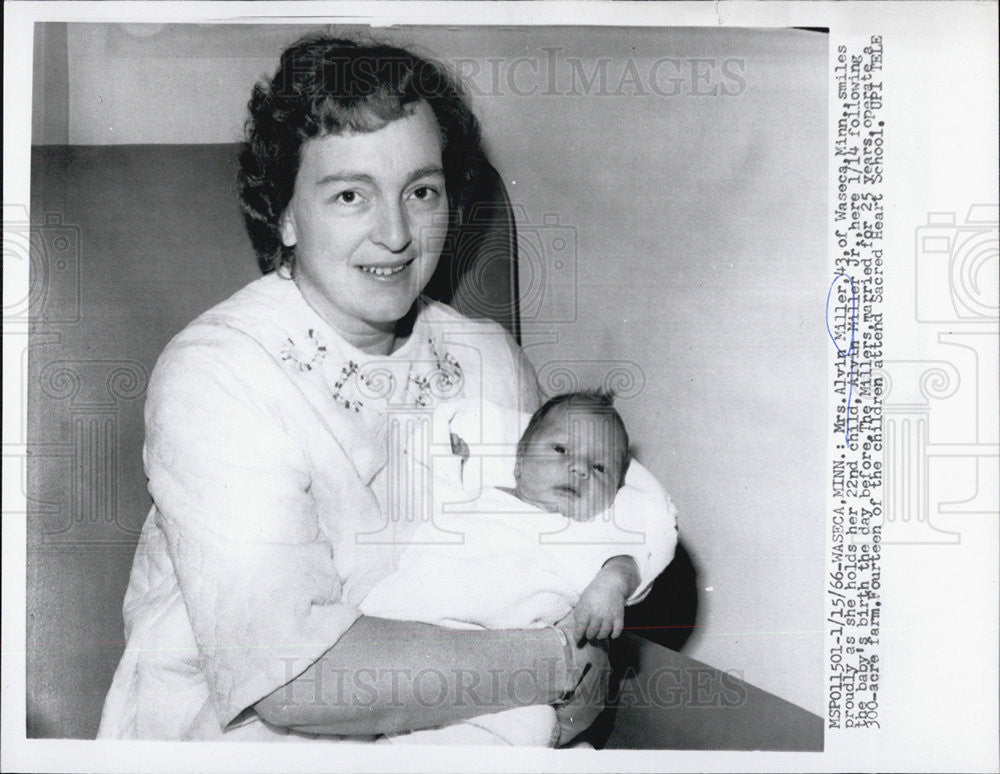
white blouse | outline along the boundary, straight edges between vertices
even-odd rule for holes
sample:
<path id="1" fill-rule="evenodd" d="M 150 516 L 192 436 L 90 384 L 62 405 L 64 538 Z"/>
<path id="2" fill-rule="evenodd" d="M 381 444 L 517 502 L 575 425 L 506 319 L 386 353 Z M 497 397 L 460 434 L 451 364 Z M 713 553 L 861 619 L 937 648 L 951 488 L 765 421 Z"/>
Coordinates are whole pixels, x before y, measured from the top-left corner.
<path id="1" fill-rule="evenodd" d="M 394 570 L 413 530 L 430 515 L 428 455 L 435 453 L 429 431 L 430 413 L 445 402 L 486 400 L 527 413 L 538 407 L 536 374 L 512 339 L 497 323 L 469 320 L 443 304 L 423 299 L 407 342 L 389 356 L 368 356 L 347 343 L 307 305 L 294 283 L 271 274 L 254 282 L 195 320 L 168 344 L 155 367 L 147 396 L 144 459 L 153 505 L 139 540 L 124 606 L 126 648 L 105 703 L 99 738 L 212 739 L 289 737 L 245 710 L 302 672 L 331 647 L 360 614 L 357 606 L 374 584 Z"/>

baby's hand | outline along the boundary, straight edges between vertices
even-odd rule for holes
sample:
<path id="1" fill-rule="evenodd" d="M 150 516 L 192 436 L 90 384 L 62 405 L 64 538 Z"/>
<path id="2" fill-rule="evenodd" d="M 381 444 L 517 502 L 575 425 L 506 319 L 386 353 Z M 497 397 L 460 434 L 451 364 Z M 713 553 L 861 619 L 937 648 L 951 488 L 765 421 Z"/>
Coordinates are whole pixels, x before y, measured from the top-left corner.
<path id="1" fill-rule="evenodd" d="M 574 622 L 578 642 L 584 639 L 595 640 L 605 639 L 609 636 L 616 638 L 621 635 L 624 625 L 624 610 L 627 591 L 622 585 L 621 581 L 615 574 L 600 572 L 583 592 L 573 611 Z"/>

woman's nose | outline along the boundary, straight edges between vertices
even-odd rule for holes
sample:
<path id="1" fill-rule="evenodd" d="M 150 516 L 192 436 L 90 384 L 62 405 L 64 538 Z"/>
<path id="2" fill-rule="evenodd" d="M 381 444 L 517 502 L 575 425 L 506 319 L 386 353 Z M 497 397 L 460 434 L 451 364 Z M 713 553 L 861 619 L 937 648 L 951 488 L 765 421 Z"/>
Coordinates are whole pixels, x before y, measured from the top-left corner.
<path id="1" fill-rule="evenodd" d="M 377 213 L 377 219 L 372 236 L 372 240 L 394 253 L 401 253 L 410 245 L 412 238 L 409 222 L 408 214 L 403 206 L 397 202 L 382 204 Z"/>

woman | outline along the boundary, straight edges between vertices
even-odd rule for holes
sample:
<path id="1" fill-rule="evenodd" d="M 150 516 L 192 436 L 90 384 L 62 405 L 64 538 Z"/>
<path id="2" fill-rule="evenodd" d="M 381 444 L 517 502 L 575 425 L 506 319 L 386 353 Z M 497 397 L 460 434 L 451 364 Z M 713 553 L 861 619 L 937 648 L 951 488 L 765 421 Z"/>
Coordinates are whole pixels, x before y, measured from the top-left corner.
<path id="1" fill-rule="evenodd" d="M 516 346 L 497 324 L 472 321 L 419 296 L 437 266 L 447 226 L 458 221 L 483 163 L 476 123 L 457 88 L 440 69 L 400 49 L 312 38 L 289 47 L 272 82 L 254 88 L 240 175 L 241 199 L 250 237 L 265 275 L 194 321 L 167 346 L 154 371 L 147 399 L 145 463 L 154 504 L 140 538 L 125 603 L 127 646 L 105 705 L 99 737 L 185 739 L 376 735 L 440 725 L 516 706 L 558 703 L 562 744 L 587 727 L 601 708 L 608 664 L 601 648 L 571 645 L 565 630 L 461 631 L 362 616 L 356 606 L 378 580 L 388 575 L 426 510 L 428 450 L 421 441 L 421 412 L 450 400 L 485 400 L 529 412 L 537 406 L 538 390 L 533 371 Z"/>

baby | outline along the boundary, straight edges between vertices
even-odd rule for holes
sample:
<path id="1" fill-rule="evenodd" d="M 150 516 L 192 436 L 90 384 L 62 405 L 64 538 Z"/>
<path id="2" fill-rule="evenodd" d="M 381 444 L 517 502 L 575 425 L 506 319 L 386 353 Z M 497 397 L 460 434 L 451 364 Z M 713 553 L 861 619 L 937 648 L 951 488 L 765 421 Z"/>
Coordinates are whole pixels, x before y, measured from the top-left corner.
<path id="1" fill-rule="evenodd" d="M 589 391 L 564 394 L 548 401 L 532 415 L 517 444 L 512 487 L 475 472 L 488 468 L 489 456 L 475 453 L 480 447 L 464 438 L 506 436 L 523 421 L 519 414 L 491 406 L 477 407 L 477 416 L 448 416 L 453 456 L 435 467 L 434 519 L 418 527 L 395 572 L 377 583 L 359 606 L 366 615 L 421 621 L 459 628 L 517 629 L 539 627 L 570 619 L 578 639 L 617 637 L 622 632 L 626 602 L 635 601 L 671 560 L 676 539 L 674 511 L 667 495 L 639 463 L 630 464 L 628 433 L 608 394 Z M 553 707 L 536 705 L 475 718 L 464 723 L 392 737 L 394 743 L 429 744 L 563 744 Z M 442 541 L 442 535 L 461 536 L 456 541 Z"/>
<path id="2" fill-rule="evenodd" d="M 619 489 L 623 486 L 630 461 L 629 438 L 622 419 L 613 406 L 613 396 L 607 392 L 586 391 L 560 395 L 549 400 L 534 413 L 518 444 L 514 474 L 516 485 L 513 489 L 499 487 L 524 502 L 549 512 L 557 512 L 575 521 L 588 522 L 611 506 Z M 623 628 L 625 603 L 636 590 L 640 579 L 636 561 L 626 554 L 609 558 L 581 594 L 573 612 L 578 639 L 602 639 L 619 636 Z"/>

